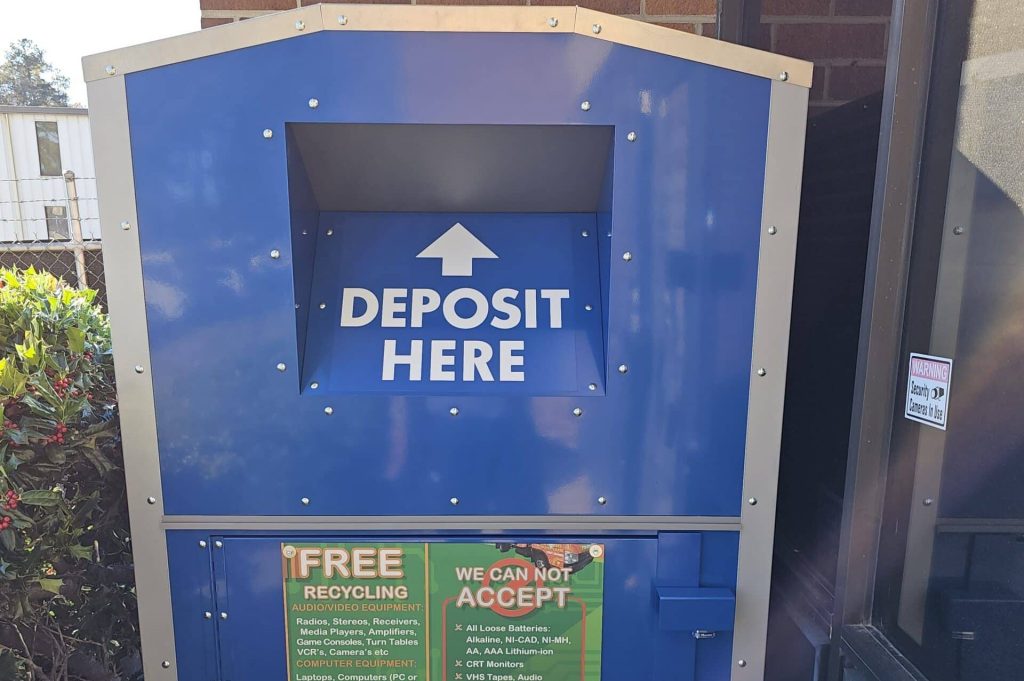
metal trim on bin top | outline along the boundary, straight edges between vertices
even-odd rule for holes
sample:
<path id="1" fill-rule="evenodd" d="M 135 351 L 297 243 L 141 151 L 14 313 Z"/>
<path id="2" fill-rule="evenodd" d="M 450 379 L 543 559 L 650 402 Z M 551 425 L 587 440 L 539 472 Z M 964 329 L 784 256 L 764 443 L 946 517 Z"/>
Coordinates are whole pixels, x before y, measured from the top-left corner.
<path id="1" fill-rule="evenodd" d="M 733 645 L 733 681 L 753 681 L 763 679 L 764 671 L 777 490 L 797 236 L 808 91 L 785 83 L 772 83 L 769 117 L 761 232 L 747 424 L 736 597 L 736 615 Z"/>
<path id="2" fill-rule="evenodd" d="M 792 84 L 806 88 L 811 86 L 813 65 L 809 62 L 706 37 L 697 36 L 645 22 L 577 7 L 547 7 L 391 5 L 363 5 L 323 4 L 276 13 L 170 38 L 88 56 L 83 59 L 84 78 L 89 82 L 326 30 L 351 31 L 515 32 L 572 33 Z"/>
<path id="3" fill-rule="evenodd" d="M 571 534 L 667 531 L 683 532 L 718 531 L 739 532 L 741 523 L 734 517 L 694 516 L 581 516 L 577 515 L 523 516 L 164 516 L 163 527 L 168 530 L 183 530 L 202 529 L 222 531 L 264 530 L 269 531 L 327 531 L 342 530 L 363 532 L 368 531 L 407 532 L 440 531 L 473 533 L 490 532 L 505 534 L 535 531 Z"/>
<path id="4" fill-rule="evenodd" d="M 125 79 L 116 77 L 88 84 L 92 136 L 100 204 L 100 220 L 104 226 L 102 244 L 107 262 L 118 266 L 108 266 L 105 273 L 112 326 L 112 340 L 115 347 L 114 362 L 120 410 L 129 510 L 145 678 L 161 681 L 176 680 L 168 559 L 162 522 L 163 508 L 147 321 L 143 286 L 141 254 L 137 226 L 134 176 L 131 153 Z"/>

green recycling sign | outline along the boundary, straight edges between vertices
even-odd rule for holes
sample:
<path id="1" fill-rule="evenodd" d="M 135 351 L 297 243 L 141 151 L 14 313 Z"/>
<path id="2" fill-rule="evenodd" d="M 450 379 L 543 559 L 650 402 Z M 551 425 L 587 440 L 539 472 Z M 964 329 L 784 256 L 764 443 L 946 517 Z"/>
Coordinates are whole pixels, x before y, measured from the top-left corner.
<path id="1" fill-rule="evenodd" d="M 599 681 L 605 546 L 598 544 L 498 543 L 463 543 L 283 544 L 281 548 L 289 681 Z"/>

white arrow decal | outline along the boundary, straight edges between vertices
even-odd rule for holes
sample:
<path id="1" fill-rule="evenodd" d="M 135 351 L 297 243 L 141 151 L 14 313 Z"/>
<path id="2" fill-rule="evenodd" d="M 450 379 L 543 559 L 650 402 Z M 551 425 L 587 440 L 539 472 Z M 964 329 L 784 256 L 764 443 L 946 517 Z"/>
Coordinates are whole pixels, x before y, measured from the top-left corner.
<path id="1" fill-rule="evenodd" d="M 499 257 L 460 223 L 456 223 L 415 257 L 420 258 L 440 258 L 442 263 L 442 276 L 472 276 L 473 270 L 473 260 L 477 258 L 486 259 L 495 259 Z"/>

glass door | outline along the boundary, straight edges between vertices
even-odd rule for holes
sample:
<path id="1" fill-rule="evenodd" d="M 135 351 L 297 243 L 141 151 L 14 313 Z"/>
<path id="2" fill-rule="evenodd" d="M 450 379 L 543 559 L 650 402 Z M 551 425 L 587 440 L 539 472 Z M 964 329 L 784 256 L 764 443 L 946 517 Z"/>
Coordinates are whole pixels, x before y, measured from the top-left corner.
<path id="1" fill-rule="evenodd" d="M 898 389 L 890 455 L 876 596 L 876 622 L 885 634 L 931 681 L 991 681 L 1020 678 L 1024 667 L 1024 9 L 1019 0 L 962 0 L 941 3 L 931 102 L 925 138 Z"/>

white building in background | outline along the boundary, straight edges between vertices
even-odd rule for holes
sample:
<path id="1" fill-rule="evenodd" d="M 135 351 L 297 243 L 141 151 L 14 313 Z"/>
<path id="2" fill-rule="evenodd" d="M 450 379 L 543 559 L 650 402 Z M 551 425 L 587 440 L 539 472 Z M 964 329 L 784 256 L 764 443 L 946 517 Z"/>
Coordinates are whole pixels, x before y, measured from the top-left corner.
<path id="1" fill-rule="evenodd" d="M 21 242 L 75 241 L 77 215 L 83 242 L 99 240 L 100 232 L 93 154 L 87 110 L 79 108 L 0 106 L 0 250 L 20 250 Z M 97 244 L 87 244 L 87 250 L 98 248 Z M 44 245 L 38 245 L 30 250 L 44 250 Z M 49 251 L 58 244 L 45 247 Z M 77 191 L 77 203 L 72 199 Z"/>

